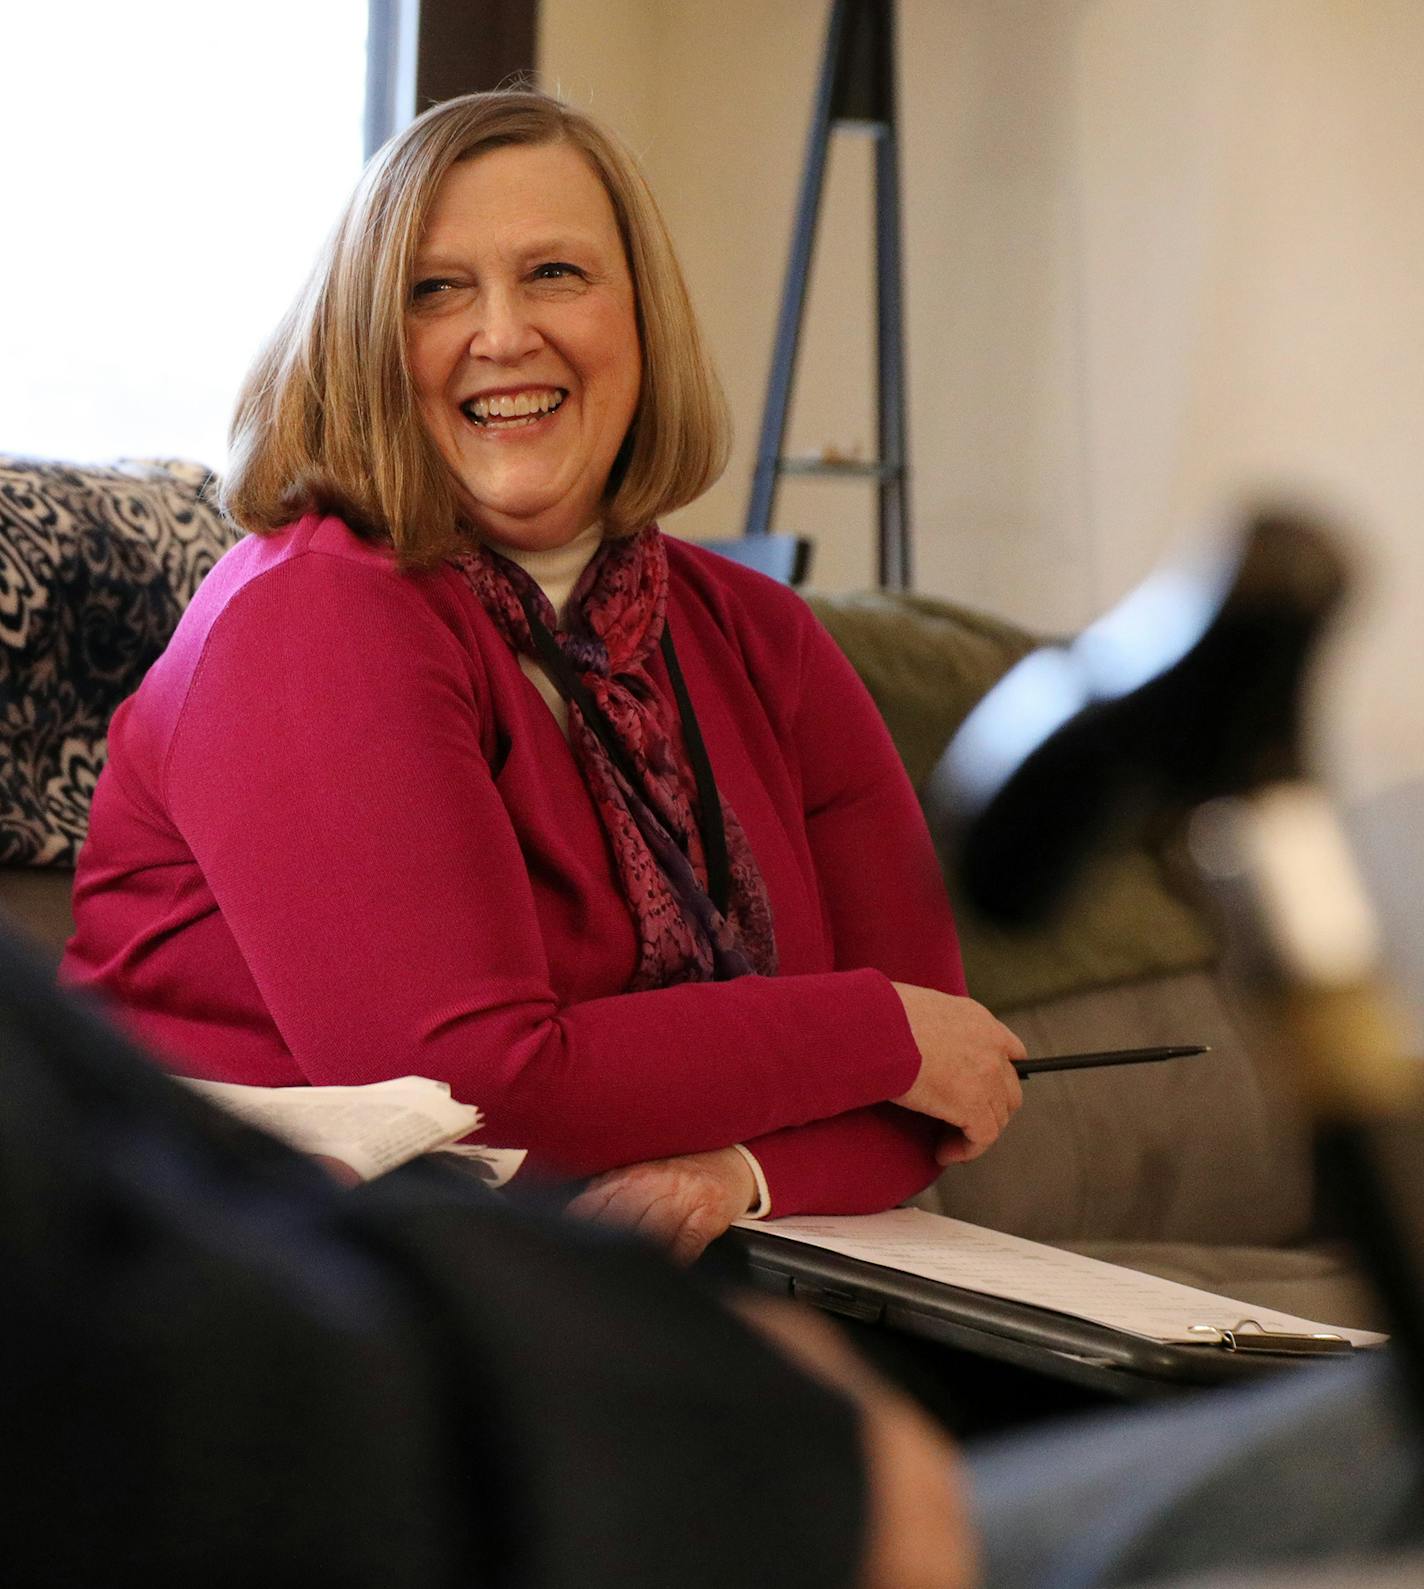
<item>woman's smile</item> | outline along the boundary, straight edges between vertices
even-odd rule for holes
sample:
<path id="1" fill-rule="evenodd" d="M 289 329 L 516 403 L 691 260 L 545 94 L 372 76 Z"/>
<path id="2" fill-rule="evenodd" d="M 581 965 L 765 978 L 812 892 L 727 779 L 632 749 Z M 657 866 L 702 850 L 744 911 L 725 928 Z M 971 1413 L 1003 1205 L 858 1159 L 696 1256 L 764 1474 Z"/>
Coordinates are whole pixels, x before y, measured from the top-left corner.
<path id="1" fill-rule="evenodd" d="M 550 419 L 562 404 L 567 393 L 559 389 L 507 390 L 485 392 L 462 403 L 462 411 L 471 422 L 492 435 L 505 433 L 513 429 L 537 425 L 541 420 Z"/>
<path id="2" fill-rule="evenodd" d="M 587 159 L 570 144 L 498 148 L 452 168 L 441 183 L 419 251 L 408 313 L 408 359 L 426 429 L 460 484 L 467 513 L 481 536 L 501 544 L 541 549 L 567 543 L 597 520 L 613 465 L 635 415 L 641 387 L 642 363 L 632 282 L 611 201 Z"/>

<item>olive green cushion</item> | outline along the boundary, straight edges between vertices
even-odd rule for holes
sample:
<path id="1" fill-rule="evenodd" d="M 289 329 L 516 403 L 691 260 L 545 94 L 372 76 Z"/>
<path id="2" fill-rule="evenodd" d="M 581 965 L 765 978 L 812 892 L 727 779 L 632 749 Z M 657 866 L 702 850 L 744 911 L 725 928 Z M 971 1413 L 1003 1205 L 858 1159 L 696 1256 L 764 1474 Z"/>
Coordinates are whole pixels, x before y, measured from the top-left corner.
<path id="1" fill-rule="evenodd" d="M 1085 989 L 1199 967 L 1214 961 L 1217 945 L 1203 917 L 1170 881 L 1161 856 L 1144 846 L 1131 846 L 1097 859 L 1054 920 L 1032 932 L 1008 933 L 972 916 L 960 898 L 956 902 L 969 987 L 982 1002 L 1000 1012 Z M 808 596 L 808 602 L 854 666 L 880 709 L 916 789 L 921 788 L 956 728 L 992 684 L 1041 641 L 1026 631 L 968 608 L 931 598 L 888 592 Z"/>

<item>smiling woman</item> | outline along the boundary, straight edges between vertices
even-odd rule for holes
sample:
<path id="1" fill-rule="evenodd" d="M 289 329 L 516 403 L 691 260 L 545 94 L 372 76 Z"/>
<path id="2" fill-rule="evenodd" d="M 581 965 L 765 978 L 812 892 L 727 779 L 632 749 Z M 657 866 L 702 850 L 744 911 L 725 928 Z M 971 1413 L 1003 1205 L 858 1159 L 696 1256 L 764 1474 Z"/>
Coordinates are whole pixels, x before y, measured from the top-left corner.
<path id="1" fill-rule="evenodd" d="M 592 121 L 541 94 L 471 95 L 432 109 L 375 157 L 304 292 L 255 366 L 238 405 L 225 507 L 250 534 L 205 580 L 162 659 L 115 717 L 78 874 L 67 977 L 106 995 L 176 1068 L 215 1079 L 286 1086 L 430 1075 L 485 1112 L 484 1141 L 527 1148 L 533 1173 L 593 1179 L 573 1203 L 579 1213 L 634 1224 L 689 1258 L 739 1214 L 880 1210 L 992 1143 L 1019 1102 L 1016 1038 L 965 995 L 952 919 L 918 806 L 871 700 L 797 595 L 716 555 L 664 539 L 653 521 L 706 489 L 726 457 L 725 411 L 658 208 L 628 155 Z"/>
<path id="2" fill-rule="evenodd" d="M 315 500 L 337 511 L 356 532 L 394 548 L 405 566 L 431 566 L 468 546 L 470 529 L 459 474 L 446 447 L 458 433 L 449 419 L 430 431 L 426 388 L 414 367 L 429 315 L 444 323 L 444 299 L 498 305 L 500 284 L 462 276 L 482 259 L 442 258 L 438 249 L 484 243 L 478 217 L 465 212 L 463 196 L 500 206 L 497 229 L 533 277 L 559 280 L 578 265 L 553 248 L 571 227 L 592 228 L 582 241 L 607 247 L 610 211 L 619 246 L 603 266 L 630 290 L 640 359 L 636 407 L 607 478 L 597 481 L 598 518 L 606 531 L 626 534 L 697 497 L 715 481 L 725 463 L 729 437 L 724 400 L 707 356 L 675 254 L 653 195 L 628 153 L 599 124 L 541 94 L 519 92 L 465 96 L 429 111 L 374 157 L 308 284 L 256 363 L 236 406 L 224 503 L 233 518 L 251 530 L 278 530 Z M 554 206 L 529 175 L 485 178 L 486 166 L 505 173 L 511 158 L 521 174 L 533 164 L 557 169 L 572 210 Z"/>

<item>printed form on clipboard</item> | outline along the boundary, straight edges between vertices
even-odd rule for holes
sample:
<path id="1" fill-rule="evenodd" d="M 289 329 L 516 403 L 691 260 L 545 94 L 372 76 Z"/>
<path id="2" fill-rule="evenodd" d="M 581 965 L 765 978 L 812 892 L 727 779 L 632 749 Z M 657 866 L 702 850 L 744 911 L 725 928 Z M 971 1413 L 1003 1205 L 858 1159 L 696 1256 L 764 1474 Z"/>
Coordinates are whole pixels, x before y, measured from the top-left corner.
<path id="1" fill-rule="evenodd" d="M 778 1221 L 739 1221 L 733 1234 L 762 1284 L 785 1275 L 790 1293 L 851 1316 L 887 1323 L 943 1341 L 1014 1359 L 1013 1351 L 993 1351 L 994 1336 L 1015 1337 L 1033 1347 L 1016 1360 L 1054 1372 L 1054 1357 L 1167 1379 L 1223 1376 L 1229 1369 L 1204 1367 L 1208 1360 L 1254 1355 L 1330 1355 L 1384 1345 L 1383 1334 L 1313 1321 L 918 1209 L 899 1209 L 871 1216 L 800 1216 Z"/>

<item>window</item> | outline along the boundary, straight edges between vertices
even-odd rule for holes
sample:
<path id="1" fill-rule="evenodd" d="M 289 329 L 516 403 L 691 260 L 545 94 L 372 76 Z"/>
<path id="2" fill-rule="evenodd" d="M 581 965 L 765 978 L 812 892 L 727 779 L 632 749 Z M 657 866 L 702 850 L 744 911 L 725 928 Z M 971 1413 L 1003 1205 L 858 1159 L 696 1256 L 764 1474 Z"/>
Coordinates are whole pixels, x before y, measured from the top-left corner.
<path id="1" fill-rule="evenodd" d="M 182 0 L 78 0 L 72 4 L 26 5 L 6 16 L 7 82 L 0 104 L 0 145 L 7 149 L 4 243 L 0 250 L 0 451 L 87 461 L 128 457 L 189 457 L 221 468 L 233 396 L 252 358 L 298 289 L 362 164 L 368 0 L 251 0 L 219 7 Z"/>

